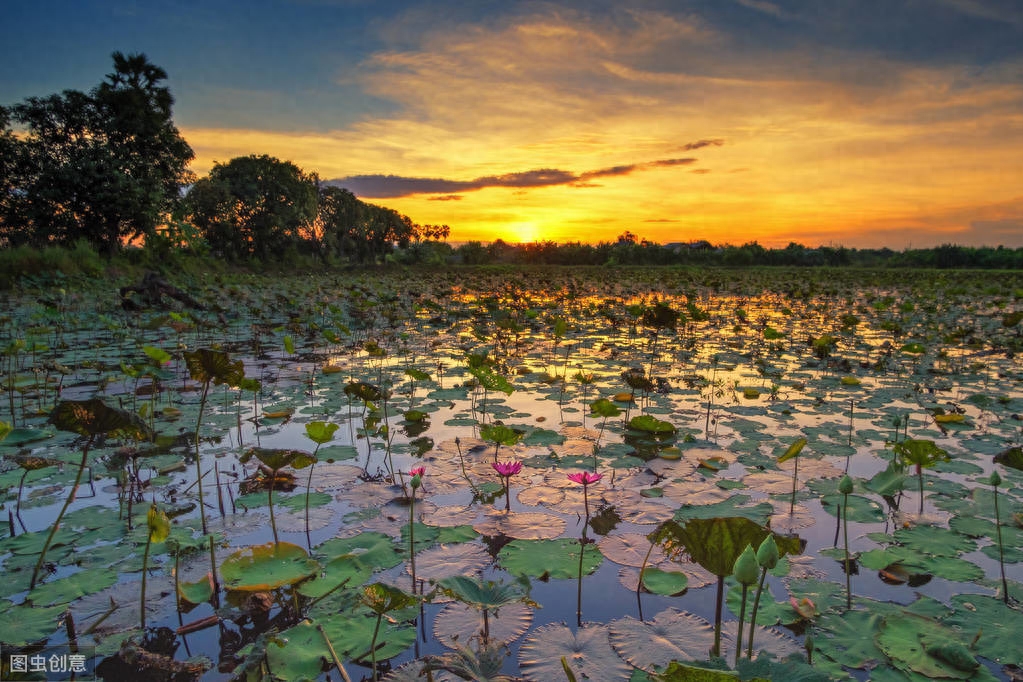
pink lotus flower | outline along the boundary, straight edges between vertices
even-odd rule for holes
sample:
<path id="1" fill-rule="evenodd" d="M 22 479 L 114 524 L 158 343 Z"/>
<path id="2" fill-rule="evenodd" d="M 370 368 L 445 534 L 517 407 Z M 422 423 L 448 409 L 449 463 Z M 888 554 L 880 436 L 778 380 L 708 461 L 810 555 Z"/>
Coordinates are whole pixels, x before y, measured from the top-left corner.
<path id="1" fill-rule="evenodd" d="M 421 477 L 425 475 L 425 467 L 421 466 L 412 468 L 409 472 L 411 476 L 419 476 Z"/>
<path id="2" fill-rule="evenodd" d="M 574 482 L 582 484 L 585 487 L 602 479 L 603 474 L 584 471 L 572 474 L 568 474 L 568 479 Z"/>
<path id="3" fill-rule="evenodd" d="M 522 468 L 522 463 L 519 461 L 510 461 L 508 462 L 494 462 L 491 466 L 501 477 L 508 478 L 519 473 Z"/>
<path id="4" fill-rule="evenodd" d="M 804 619 L 812 619 L 816 614 L 816 607 L 814 603 L 811 599 L 805 597 L 798 600 L 794 597 L 790 597 L 790 603 L 794 610 Z"/>

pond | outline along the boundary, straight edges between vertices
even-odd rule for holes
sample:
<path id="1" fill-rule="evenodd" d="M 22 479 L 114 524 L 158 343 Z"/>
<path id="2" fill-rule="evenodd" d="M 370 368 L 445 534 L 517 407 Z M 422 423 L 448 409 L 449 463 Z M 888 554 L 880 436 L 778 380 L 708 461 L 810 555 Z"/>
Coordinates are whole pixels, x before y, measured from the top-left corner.
<path id="1" fill-rule="evenodd" d="M 307 277 L 211 275 L 180 282 L 205 307 L 123 312 L 101 282 L 40 286 L 3 297 L 2 487 L 7 520 L 0 544 L 0 652 L 5 680 L 21 666 L 73 655 L 102 679 L 426 679 L 425 667 L 434 679 L 623 680 L 687 679 L 678 663 L 736 670 L 741 679 L 1018 679 L 1023 661 L 1023 450 L 1023 274 L 855 270 L 493 269 L 382 271 Z"/>

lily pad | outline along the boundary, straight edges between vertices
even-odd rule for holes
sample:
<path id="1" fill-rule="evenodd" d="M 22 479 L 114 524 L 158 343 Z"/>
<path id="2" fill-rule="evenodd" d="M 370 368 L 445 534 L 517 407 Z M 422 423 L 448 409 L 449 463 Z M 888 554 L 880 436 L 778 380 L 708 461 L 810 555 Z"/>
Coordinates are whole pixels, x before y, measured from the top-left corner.
<path id="1" fill-rule="evenodd" d="M 224 560 L 220 568 L 225 588 L 229 590 L 252 592 L 262 592 L 297 583 L 317 573 L 320 567 L 318 562 L 310 558 L 303 547 L 284 542 L 252 546 L 236 551 Z"/>
<path id="2" fill-rule="evenodd" d="M 580 542 L 574 539 L 563 538 L 554 540 L 514 540 L 503 547 L 498 554 L 498 564 L 510 573 L 540 578 L 576 578 L 579 572 Z M 583 575 L 588 575 L 594 572 L 604 559 L 594 544 L 584 545 L 582 568 Z"/>
<path id="3" fill-rule="evenodd" d="M 547 682 L 563 679 L 565 674 L 561 661 L 563 657 L 577 679 L 604 680 L 623 680 L 629 678 L 632 668 L 621 659 L 610 645 L 608 637 L 609 629 L 607 625 L 587 623 L 574 630 L 563 624 L 549 624 L 536 629 L 523 643 L 519 652 L 519 663 L 523 677 L 533 682 Z"/>

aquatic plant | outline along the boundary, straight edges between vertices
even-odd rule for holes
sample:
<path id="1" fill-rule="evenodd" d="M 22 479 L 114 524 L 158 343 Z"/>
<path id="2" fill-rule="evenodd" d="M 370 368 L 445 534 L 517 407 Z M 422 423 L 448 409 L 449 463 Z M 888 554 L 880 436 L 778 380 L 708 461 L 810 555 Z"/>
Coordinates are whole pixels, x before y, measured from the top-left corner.
<path id="1" fill-rule="evenodd" d="M 315 463 L 316 459 L 313 455 L 304 451 L 292 449 L 251 448 L 239 458 L 239 463 L 246 463 L 254 457 L 271 471 L 266 484 L 272 531 L 275 545 L 280 543 L 275 520 L 273 493 L 278 481 L 278 472 L 284 467 L 289 466 L 295 469 L 310 467 Z"/>
<path id="2" fill-rule="evenodd" d="M 749 635 L 747 650 L 747 657 L 752 659 L 753 642 L 759 604 L 762 594 L 767 572 L 774 569 L 780 560 L 779 548 L 772 534 L 764 538 L 756 552 L 756 560 L 761 569 L 758 586 L 755 595 L 751 616 L 751 627 Z M 741 636 L 738 643 L 741 650 Z"/>
<path id="3" fill-rule="evenodd" d="M 747 594 L 749 586 L 757 582 L 757 572 L 758 564 L 756 555 L 751 544 L 747 544 L 744 550 L 736 560 L 733 569 L 733 577 L 742 585 L 741 604 L 738 626 L 737 644 L 735 654 L 735 666 L 739 663 L 742 647 L 742 639 L 746 608 Z M 755 617 L 751 623 L 751 632 L 755 625 Z"/>
<path id="4" fill-rule="evenodd" d="M 58 403 L 50 413 L 49 422 L 61 430 L 73 432 L 86 437 L 79 468 L 67 498 L 52 524 L 32 574 L 29 589 L 34 589 L 47 552 L 66 512 L 77 493 L 84 472 L 87 467 L 90 448 L 98 437 L 115 434 L 142 440 L 152 439 L 153 435 L 151 430 L 139 417 L 124 410 L 111 407 L 97 397 L 86 400 L 69 400 Z"/>
<path id="5" fill-rule="evenodd" d="M 218 385 L 238 386 L 244 378 L 244 363 L 240 360 L 232 362 L 227 352 L 205 348 L 201 348 L 195 351 L 184 351 L 183 355 L 191 378 L 202 383 L 199 408 L 194 437 L 194 450 L 200 513 L 203 534 L 208 534 L 208 529 L 203 491 L 203 480 L 204 476 L 201 465 L 200 434 L 203 416 L 211 384 Z"/>
<path id="6" fill-rule="evenodd" d="M 919 513 L 923 514 L 924 497 L 923 468 L 929 468 L 942 461 L 949 461 L 949 457 L 946 451 L 936 446 L 934 442 L 929 440 L 907 439 L 894 445 L 894 451 L 903 466 L 910 464 L 915 465 L 915 472 L 918 479 L 920 500 L 919 505 Z"/>
<path id="7" fill-rule="evenodd" d="M 508 462 L 493 462 L 492 466 L 502 479 L 506 500 L 506 511 L 510 511 L 510 478 L 520 472 L 523 464 L 519 461 L 510 461 Z"/>
<path id="8" fill-rule="evenodd" d="M 852 565 L 849 552 L 848 529 L 848 497 L 853 491 L 853 483 L 848 474 L 845 474 L 840 481 L 838 486 L 838 490 L 843 496 L 842 512 L 843 544 L 844 551 L 843 568 L 846 580 L 846 609 L 851 609 L 851 581 Z"/>
<path id="9" fill-rule="evenodd" d="M 148 571 L 148 562 L 151 545 L 165 541 L 168 537 L 170 532 L 170 521 L 165 513 L 159 509 L 154 500 L 147 514 L 147 529 L 146 544 L 143 557 L 140 595 L 140 629 L 145 630 L 146 624 L 146 583 Z"/>

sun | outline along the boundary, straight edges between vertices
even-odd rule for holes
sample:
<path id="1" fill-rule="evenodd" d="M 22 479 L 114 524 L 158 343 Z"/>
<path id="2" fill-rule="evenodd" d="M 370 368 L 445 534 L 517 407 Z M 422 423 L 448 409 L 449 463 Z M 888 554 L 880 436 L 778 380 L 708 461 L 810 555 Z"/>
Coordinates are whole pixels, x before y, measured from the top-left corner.
<path id="1" fill-rule="evenodd" d="M 532 221 L 526 221 L 507 224 L 505 229 L 506 239 L 509 243 L 531 243 L 537 241 L 540 236 L 540 230 L 537 224 Z"/>

